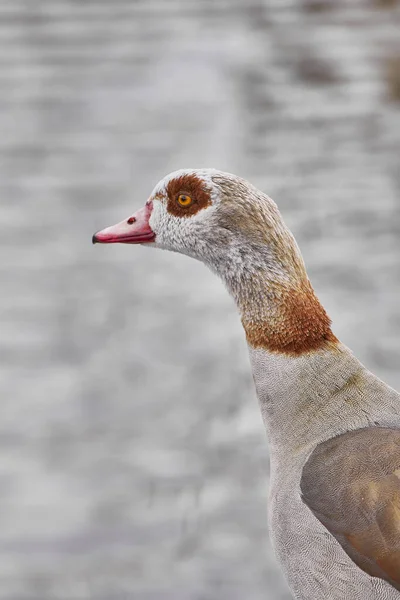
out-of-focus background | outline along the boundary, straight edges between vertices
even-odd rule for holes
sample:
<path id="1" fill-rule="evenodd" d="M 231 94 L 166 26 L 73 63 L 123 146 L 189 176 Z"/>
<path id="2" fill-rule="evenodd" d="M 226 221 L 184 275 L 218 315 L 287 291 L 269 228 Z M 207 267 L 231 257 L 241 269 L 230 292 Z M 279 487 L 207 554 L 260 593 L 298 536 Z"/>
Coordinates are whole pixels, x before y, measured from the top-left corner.
<path id="1" fill-rule="evenodd" d="M 0 600 L 288 600 L 290 596 L 271 551 L 267 528 L 268 449 L 252 381 L 245 342 L 235 308 L 221 283 L 202 265 L 186 257 L 138 247 L 91 247 L 92 232 L 125 218 L 144 203 L 156 182 L 169 171 L 184 167 L 214 166 L 247 177 L 277 201 L 305 256 L 312 282 L 334 321 L 334 331 L 369 367 L 395 387 L 400 385 L 400 5 L 393 0 L 0 0 L 0 218 L 1 272 L 0 537 Z"/>

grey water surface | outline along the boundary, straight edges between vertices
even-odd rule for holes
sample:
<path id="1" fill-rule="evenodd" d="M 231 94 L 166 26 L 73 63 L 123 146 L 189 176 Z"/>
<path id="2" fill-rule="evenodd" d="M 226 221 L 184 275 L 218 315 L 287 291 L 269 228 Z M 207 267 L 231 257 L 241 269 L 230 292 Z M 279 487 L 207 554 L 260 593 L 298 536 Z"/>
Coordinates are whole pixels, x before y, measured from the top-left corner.
<path id="1" fill-rule="evenodd" d="M 267 529 L 268 449 L 252 381 L 244 337 L 235 308 L 222 285 L 202 264 L 178 255 L 131 246 L 91 247 L 93 232 L 128 216 L 145 202 L 155 183 L 168 172 L 182 167 L 212 166 L 245 176 L 275 199 L 301 246 L 313 284 L 334 321 L 334 331 L 366 365 L 396 388 L 400 386 L 400 6 L 395 0 L 213 0 L 0 0 L 0 357 L 0 600 L 287 600 L 291 597 L 273 556 Z"/>

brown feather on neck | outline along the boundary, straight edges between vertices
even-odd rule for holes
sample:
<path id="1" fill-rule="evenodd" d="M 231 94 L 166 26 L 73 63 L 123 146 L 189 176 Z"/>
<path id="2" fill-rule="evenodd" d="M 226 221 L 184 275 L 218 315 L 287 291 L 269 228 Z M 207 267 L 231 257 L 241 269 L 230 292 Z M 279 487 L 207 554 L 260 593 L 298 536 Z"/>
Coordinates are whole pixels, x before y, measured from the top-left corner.
<path id="1" fill-rule="evenodd" d="M 271 314 L 260 319 L 252 310 L 248 303 L 243 313 L 242 321 L 248 343 L 255 348 L 263 348 L 271 352 L 276 352 L 294 356 L 317 350 L 339 342 L 331 330 L 331 321 L 316 295 L 308 279 L 292 289 L 276 289 L 273 294 L 273 300 L 268 301 L 271 307 Z"/>
<path id="2" fill-rule="evenodd" d="M 325 346 L 337 344 L 338 340 L 331 331 L 331 321 L 318 299 L 308 279 L 303 259 L 295 239 L 285 224 L 275 203 L 267 196 L 244 181 L 225 182 L 222 186 L 224 193 L 222 204 L 223 209 L 219 218 L 224 227 L 236 233 L 239 239 L 244 239 L 243 254 L 247 259 L 240 274 L 227 282 L 242 315 L 242 321 L 249 345 L 270 351 L 294 356 L 317 350 Z"/>

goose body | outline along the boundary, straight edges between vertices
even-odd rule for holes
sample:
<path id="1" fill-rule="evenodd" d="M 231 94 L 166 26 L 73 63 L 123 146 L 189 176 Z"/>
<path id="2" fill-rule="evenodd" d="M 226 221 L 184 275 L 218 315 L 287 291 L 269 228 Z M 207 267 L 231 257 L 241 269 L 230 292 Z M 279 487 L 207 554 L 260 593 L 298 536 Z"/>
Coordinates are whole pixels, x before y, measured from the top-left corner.
<path id="1" fill-rule="evenodd" d="M 364 504 L 367 496 L 355 493 L 355 497 L 348 499 L 342 491 L 360 482 L 360 477 L 349 476 L 346 480 L 346 461 L 359 460 L 357 444 L 341 458 L 343 465 L 334 475 L 344 480 L 338 482 L 328 471 L 328 458 L 323 457 L 322 466 L 317 473 L 305 473 L 305 468 L 316 449 L 322 448 L 324 442 L 334 439 L 340 444 L 345 432 L 362 431 L 369 439 L 372 428 L 400 428 L 399 395 L 362 366 L 346 347 L 340 344 L 335 350 L 317 351 L 313 355 L 294 358 L 272 356 L 263 350 L 250 349 L 251 362 L 262 412 L 270 443 L 271 475 L 269 506 L 270 534 L 275 551 L 295 598 L 316 600 L 324 597 L 336 600 L 400 599 L 400 592 L 381 577 L 371 576 L 358 566 L 332 534 L 310 509 L 308 496 L 319 492 L 322 486 L 329 498 L 336 492 L 339 497 L 333 508 L 335 514 L 346 516 L 349 501 L 356 502 L 360 510 L 365 510 Z M 379 527 L 372 533 L 370 546 L 380 534 Z M 396 452 L 397 468 L 400 464 L 400 445 Z M 396 547 L 400 546 L 400 532 L 397 528 Z M 397 502 L 400 498 L 400 488 L 396 485 Z M 367 515 L 368 526 L 374 517 Z M 390 476 L 394 469 L 386 470 Z"/>
<path id="2" fill-rule="evenodd" d="M 270 536 L 279 561 L 296 600 L 400 600 L 400 395 L 367 370 L 332 333 L 330 320 L 311 287 L 300 252 L 292 235 L 286 227 L 274 202 L 267 196 L 239 177 L 211 169 L 177 171 L 167 176 L 157 184 L 144 208 L 126 220 L 95 234 L 92 241 L 102 243 L 142 243 L 183 253 L 203 261 L 220 276 L 236 302 L 246 334 L 256 389 L 270 445 L 271 477 L 269 504 Z"/>

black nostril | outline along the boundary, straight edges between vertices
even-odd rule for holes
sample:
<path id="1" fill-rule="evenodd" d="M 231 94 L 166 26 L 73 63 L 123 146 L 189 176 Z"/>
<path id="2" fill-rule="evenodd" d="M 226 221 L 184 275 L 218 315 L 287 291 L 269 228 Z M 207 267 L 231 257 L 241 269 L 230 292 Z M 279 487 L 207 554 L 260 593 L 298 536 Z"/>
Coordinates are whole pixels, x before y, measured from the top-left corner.
<path id="1" fill-rule="evenodd" d="M 136 218 L 134 217 L 130 217 L 127 221 L 128 224 L 133 224 L 136 220 Z"/>

